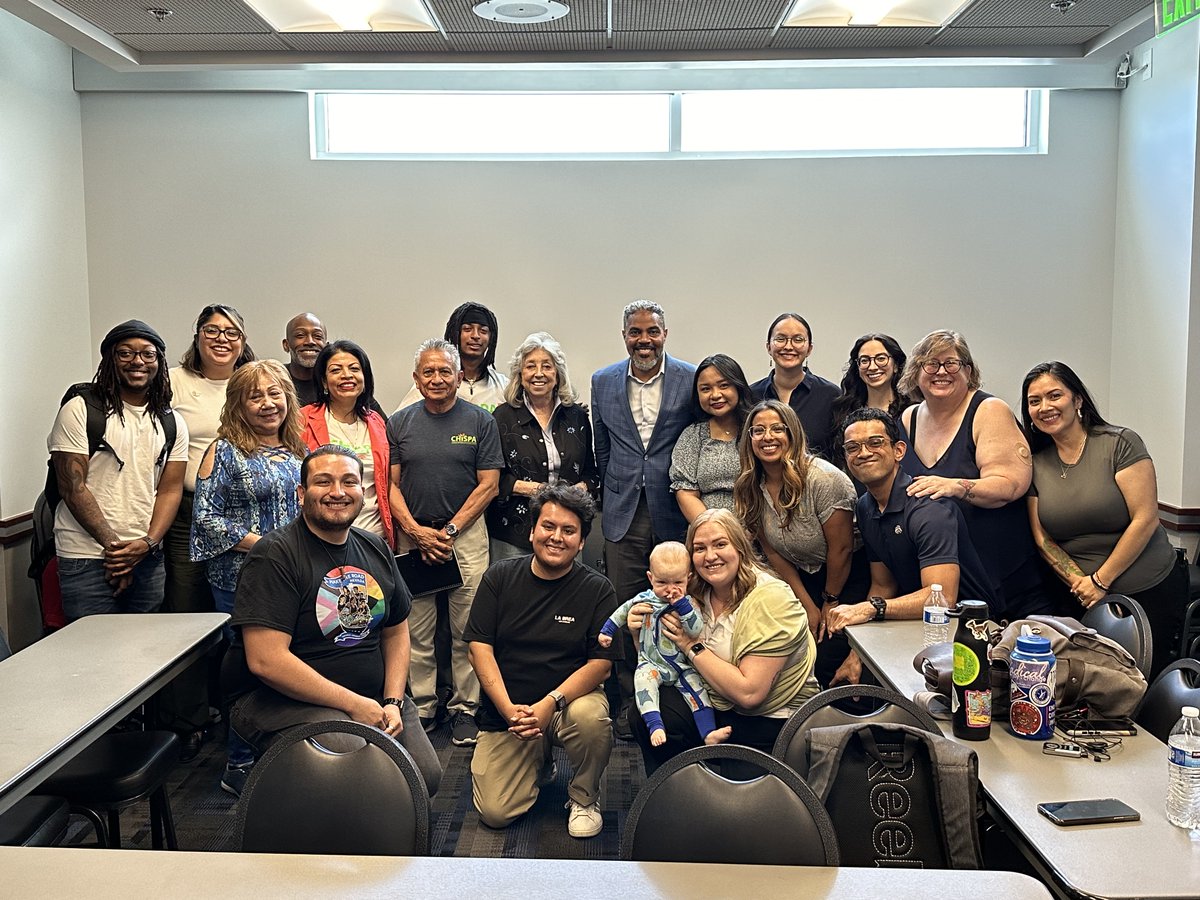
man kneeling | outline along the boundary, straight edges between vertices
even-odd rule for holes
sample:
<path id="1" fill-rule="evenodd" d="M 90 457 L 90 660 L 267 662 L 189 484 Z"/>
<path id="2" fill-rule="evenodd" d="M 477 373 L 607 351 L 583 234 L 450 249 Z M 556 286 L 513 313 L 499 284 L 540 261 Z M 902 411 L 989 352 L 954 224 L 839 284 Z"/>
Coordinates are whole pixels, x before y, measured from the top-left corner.
<path id="1" fill-rule="evenodd" d="M 607 700 L 601 686 L 609 674 L 611 661 L 623 658 L 620 641 L 605 649 L 597 640 L 606 619 L 617 605 L 611 582 L 576 561 L 596 512 L 592 499 L 574 486 L 546 485 L 535 494 L 530 505 L 532 555 L 499 561 L 486 570 L 463 635 L 484 695 L 478 711 L 479 738 L 472 761 L 473 801 L 483 823 L 502 829 L 534 806 L 541 787 L 554 780 L 553 746 L 563 746 L 574 771 L 568 789 L 569 835 L 579 838 L 595 836 L 604 828 L 598 802 L 600 781 L 609 759 L 613 740 Z"/>

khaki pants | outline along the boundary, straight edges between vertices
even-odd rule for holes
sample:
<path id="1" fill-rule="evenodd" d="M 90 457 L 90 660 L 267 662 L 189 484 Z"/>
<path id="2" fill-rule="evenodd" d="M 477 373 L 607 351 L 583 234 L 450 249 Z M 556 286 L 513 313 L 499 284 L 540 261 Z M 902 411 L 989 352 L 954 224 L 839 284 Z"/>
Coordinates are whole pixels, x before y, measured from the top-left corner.
<path id="1" fill-rule="evenodd" d="M 462 711 L 474 715 L 478 706 L 480 686 L 469 661 L 467 647 L 462 637 L 476 592 L 489 563 L 487 530 L 482 515 L 473 524 L 459 535 L 455 542 L 455 551 L 464 585 L 449 592 L 449 612 L 452 637 L 451 664 L 453 679 L 453 694 L 448 705 L 451 715 Z M 437 617 L 435 594 L 414 599 L 409 621 L 411 643 L 410 690 L 421 717 L 434 717 L 437 707 L 437 676 L 434 640 Z"/>
<path id="2" fill-rule="evenodd" d="M 471 765 L 474 804 L 482 821 L 492 828 L 503 828 L 530 809 L 536 801 L 540 790 L 537 783 L 539 773 L 552 757 L 552 746 L 564 747 L 573 772 L 568 789 L 570 799 L 584 807 L 595 803 L 599 797 L 600 781 L 609 761 L 613 739 L 607 699 L 602 689 L 598 689 L 575 700 L 562 712 L 554 715 L 546 732 L 540 740 L 521 741 L 508 732 L 480 732 Z"/>

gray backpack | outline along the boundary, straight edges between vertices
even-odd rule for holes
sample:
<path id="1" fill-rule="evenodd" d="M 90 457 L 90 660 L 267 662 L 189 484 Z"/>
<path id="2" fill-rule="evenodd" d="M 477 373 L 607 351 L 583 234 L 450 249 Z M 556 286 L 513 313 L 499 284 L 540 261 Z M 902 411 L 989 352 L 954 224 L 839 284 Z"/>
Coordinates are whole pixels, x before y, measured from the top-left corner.
<path id="1" fill-rule="evenodd" d="M 977 869 L 983 865 L 978 826 L 979 804 L 978 760 L 975 751 L 936 734 L 908 725 L 884 723 L 844 725 L 813 729 L 808 736 L 809 772 L 806 780 L 824 804 L 834 824 L 841 850 L 842 866 Z"/>

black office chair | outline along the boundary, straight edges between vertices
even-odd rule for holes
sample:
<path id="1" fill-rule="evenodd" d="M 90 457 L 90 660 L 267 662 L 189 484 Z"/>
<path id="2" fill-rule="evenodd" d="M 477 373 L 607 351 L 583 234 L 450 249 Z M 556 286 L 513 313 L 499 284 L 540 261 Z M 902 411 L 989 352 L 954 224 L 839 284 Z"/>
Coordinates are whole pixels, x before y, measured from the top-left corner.
<path id="1" fill-rule="evenodd" d="M 372 727 L 349 721 L 329 721 L 300 725 L 284 733 L 272 743 L 254 767 L 241 796 L 237 826 L 240 846 L 244 852 L 299 853 L 338 855 L 427 855 L 429 851 L 429 799 L 425 783 L 409 754 L 395 739 Z M 362 745 L 346 752 L 331 751 L 321 744 L 322 735 L 349 734 L 361 739 Z"/>
<path id="2" fill-rule="evenodd" d="M 765 753 L 738 745 L 703 746 L 683 752 L 660 767 L 638 793 L 625 823 L 620 852 L 623 860 L 747 864 L 835 866 L 839 863 L 838 845 L 829 816 L 813 792 L 790 767 Z M 733 781 L 715 772 L 708 764 L 730 762 L 762 773 L 747 781 Z"/>
<path id="3" fill-rule="evenodd" d="M 1153 682 L 1144 696 L 1134 717 L 1137 724 L 1165 743 L 1172 728 L 1179 719 L 1183 705 L 1200 706 L 1200 660 L 1185 658 L 1176 661 L 1166 667 Z"/>
<path id="4" fill-rule="evenodd" d="M 841 686 L 825 690 L 809 700 L 788 718 L 775 743 L 771 755 L 789 765 L 803 777 L 808 774 L 807 733 L 814 728 L 851 724 L 884 723 L 905 724 L 924 729 L 936 734 L 942 734 L 940 727 L 930 714 L 899 693 L 877 685 L 862 684 Z M 849 711 L 840 706 L 853 697 L 864 697 L 881 701 L 881 705 L 871 712 L 862 714 Z"/>
<path id="5" fill-rule="evenodd" d="M 1138 668 L 1147 678 L 1153 661 L 1153 640 L 1149 620 L 1143 607 L 1130 597 L 1118 594 L 1110 594 L 1088 609 L 1080 620 L 1083 625 L 1093 628 L 1100 634 L 1118 642 L 1129 652 Z"/>

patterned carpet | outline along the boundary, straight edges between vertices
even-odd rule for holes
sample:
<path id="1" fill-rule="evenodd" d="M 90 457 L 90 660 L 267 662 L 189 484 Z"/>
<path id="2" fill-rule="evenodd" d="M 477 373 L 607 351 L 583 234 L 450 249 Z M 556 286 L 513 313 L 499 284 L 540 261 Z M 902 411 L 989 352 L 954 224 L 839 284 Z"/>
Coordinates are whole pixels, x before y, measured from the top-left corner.
<path id="1" fill-rule="evenodd" d="M 528 814 L 505 830 L 495 830 L 481 824 L 472 806 L 469 768 L 471 749 L 452 746 L 448 728 L 444 726 L 431 736 L 445 771 L 438 794 L 432 799 L 431 850 L 437 856 L 594 859 L 618 859 L 620 835 L 629 809 L 645 778 L 636 744 L 616 742 L 602 789 L 600 804 L 605 828 L 595 839 L 573 840 L 566 832 L 569 768 L 562 750 L 557 750 L 558 780 L 542 789 L 538 802 Z M 224 763 L 224 731 L 218 729 L 194 761 L 178 766 L 171 780 L 170 797 L 180 849 L 202 851 L 237 851 L 236 800 L 218 787 Z M 149 850 L 151 843 L 148 803 L 140 803 L 121 813 L 123 846 Z M 67 843 L 93 844 L 95 834 L 82 818 L 74 817 Z"/>

